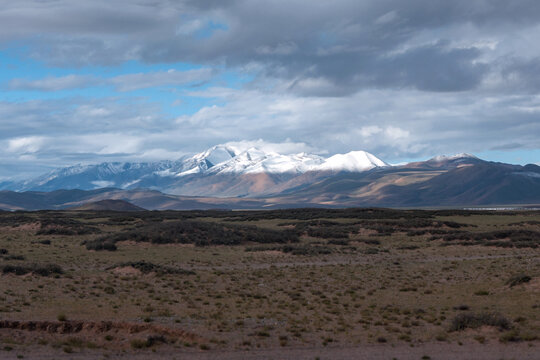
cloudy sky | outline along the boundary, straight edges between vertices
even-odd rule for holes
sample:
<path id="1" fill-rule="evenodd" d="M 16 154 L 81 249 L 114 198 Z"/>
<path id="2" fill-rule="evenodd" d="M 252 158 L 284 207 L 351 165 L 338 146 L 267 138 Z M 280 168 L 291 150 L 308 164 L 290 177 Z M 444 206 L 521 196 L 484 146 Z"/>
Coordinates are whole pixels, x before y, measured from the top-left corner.
<path id="1" fill-rule="evenodd" d="M 425 159 L 434 155 L 468 152 L 490 160 L 524 164 L 540 162 L 540 4 L 537 0 L 344 0 L 324 1 L 302 0 L 0 0 L 0 147 L 0 179 L 39 173 L 52 167 L 117 160 L 144 161 L 175 158 L 226 142 L 243 142 L 287 152 L 309 151 L 323 155 L 364 149 L 389 162 Z"/>

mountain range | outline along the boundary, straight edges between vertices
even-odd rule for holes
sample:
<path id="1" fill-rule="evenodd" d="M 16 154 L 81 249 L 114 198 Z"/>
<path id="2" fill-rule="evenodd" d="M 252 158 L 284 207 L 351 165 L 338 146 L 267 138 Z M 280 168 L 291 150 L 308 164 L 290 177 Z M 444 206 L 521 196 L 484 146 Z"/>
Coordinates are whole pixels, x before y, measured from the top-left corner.
<path id="1" fill-rule="evenodd" d="M 361 172 L 378 167 L 388 167 L 388 164 L 369 153 L 362 151 L 355 151 L 326 158 L 311 154 L 302 153 L 290 155 L 285 155 L 274 152 L 266 152 L 254 147 L 242 149 L 232 146 L 219 145 L 193 156 L 187 156 L 176 161 L 164 161 L 144 163 L 114 162 L 95 165 L 79 165 L 57 169 L 36 178 L 25 181 L 0 183 L 0 190 L 25 191 L 52 191 L 62 189 L 72 189 L 91 190 L 106 187 L 113 187 L 127 190 L 144 188 L 177 195 L 224 196 L 245 196 L 264 195 L 277 191 L 274 187 L 305 173 L 329 174 L 343 171 L 352 172 Z"/>
<path id="2" fill-rule="evenodd" d="M 50 209 L 76 207 L 86 203 L 110 199 L 129 201 L 139 207 L 149 209 L 206 209 L 210 208 L 233 209 L 243 208 L 248 209 L 286 207 L 323 206 L 343 206 L 430 207 L 447 206 L 540 204 L 540 167 L 532 164 L 523 166 L 485 161 L 469 154 L 460 154 L 452 156 L 438 156 L 428 160 L 393 166 L 364 151 L 354 151 L 325 158 L 317 155 L 304 153 L 285 155 L 254 148 L 241 149 L 233 146 L 218 145 L 204 152 L 172 161 L 137 163 L 104 163 L 96 165 L 80 165 L 58 169 L 28 181 L 0 183 L 0 209 Z"/>

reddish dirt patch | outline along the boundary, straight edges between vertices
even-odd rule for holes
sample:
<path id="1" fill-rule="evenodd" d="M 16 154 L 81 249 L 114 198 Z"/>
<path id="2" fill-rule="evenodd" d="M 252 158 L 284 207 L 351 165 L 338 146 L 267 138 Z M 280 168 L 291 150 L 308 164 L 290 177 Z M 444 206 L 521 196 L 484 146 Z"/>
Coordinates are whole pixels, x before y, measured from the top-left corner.
<path id="1" fill-rule="evenodd" d="M 258 252 L 259 254 L 264 255 L 276 256 L 280 255 L 281 256 L 286 255 L 290 255 L 281 251 L 275 250 L 267 250 L 265 251 Z"/>
<path id="2" fill-rule="evenodd" d="M 35 231 L 39 230 L 41 226 L 41 222 L 36 222 L 32 223 L 29 223 L 20 225 L 15 227 L 5 226 L 4 226 L 0 228 L 2 231 Z"/>
<path id="3" fill-rule="evenodd" d="M 125 240 L 123 241 L 116 242 L 117 246 L 118 245 L 139 246 L 145 248 L 149 248 L 156 245 L 149 242 L 139 242 L 131 240 Z M 170 244 L 161 244 L 158 246 L 163 247 L 168 247 L 166 246 L 175 247 L 191 248 L 196 246 L 193 244 L 188 244 L 172 243 Z"/>
<path id="4" fill-rule="evenodd" d="M 112 272 L 117 275 L 124 276 L 135 276 L 140 275 L 143 273 L 141 271 L 131 266 L 125 266 L 123 267 L 118 267 L 113 269 Z"/>
<path id="5" fill-rule="evenodd" d="M 363 228 L 360 228 L 358 231 L 357 235 L 362 236 L 368 236 L 374 234 L 375 234 L 378 232 L 375 230 Z"/>
<path id="6" fill-rule="evenodd" d="M 163 337 L 167 343 L 188 342 L 205 342 L 205 339 L 195 334 L 176 328 L 171 328 L 159 325 L 150 324 L 104 321 L 95 322 L 87 321 L 20 321 L 0 320 L 0 334 L 7 332 L 12 337 L 21 342 L 35 342 L 35 338 L 45 338 L 51 341 L 59 341 L 76 336 L 78 339 L 96 344 L 101 347 L 108 348 L 131 348 L 130 342 L 135 339 L 144 340 L 153 337 Z M 109 340 L 104 340 L 107 335 L 109 335 Z"/>
<path id="7" fill-rule="evenodd" d="M 540 292 L 540 278 L 537 278 L 532 280 L 528 283 L 524 284 L 525 289 L 529 291 L 536 292 Z"/>

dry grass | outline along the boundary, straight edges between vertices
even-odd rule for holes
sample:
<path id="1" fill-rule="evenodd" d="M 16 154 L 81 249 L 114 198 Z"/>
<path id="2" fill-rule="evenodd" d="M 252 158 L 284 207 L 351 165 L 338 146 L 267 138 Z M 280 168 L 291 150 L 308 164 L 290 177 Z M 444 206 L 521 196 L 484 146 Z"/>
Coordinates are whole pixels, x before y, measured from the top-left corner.
<path id="1" fill-rule="evenodd" d="M 481 342 L 536 341 L 530 334 L 540 333 L 540 294 L 537 288 L 518 281 L 513 287 L 507 282 L 516 274 L 524 274 L 534 280 L 540 277 L 540 249 L 476 246 L 441 246 L 443 241 L 430 241 L 431 234 L 408 236 L 406 228 L 384 236 L 364 232 L 350 233 L 347 239 L 318 238 L 302 233 L 295 252 L 285 250 L 282 244 L 265 245 L 258 251 L 245 251 L 261 245 L 254 244 L 207 246 L 203 247 L 168 244 L 163 245 L 122 241 L 115 252 L 89 251 L 81 242 L 130 229 L 148 219 L 124 219 L 114 222 L 110 216 L 92 216 L 73 213 L 66 215 L 82 226 L 98 228 L 99 232 L 80 235 L 36 234 L 35 227 L 12 227 L 0 234 L 0 248 L 7 251 L 0 258 L 1 266 L 20 266 L 22 261 L 6 258 L 9 254 L 24 256 L 24 263 L 55 264 L 64 272 L 46 278 L 29 272 L 21 276 L 12 273 L 1 275 L 0 316 L 6 320 L 55 321 L 60 314 L 71 321 L 96 321 L 103 320 L 156 325 L 197 334 L 201 339 L 197 345 L 179 339 L 133 338 L 128 335 L 103 337 L 81 335 L 83 343 L 133 351 L 158 346 L 195 347 L 199 349 L 233 349 L 299 346 L 342 346 L 360 344 L 417 344 L 429 342 Z M 475 232 L 515 229 L 539 230 L 534 223 L 516 223 L 540 220 L 538 212 L 512 215 L 483 215 L 439 217 L 433 219 L 472 225 L 459 230 Z M 485 332 L 482 327 L 493 324 L 483 323 L 466 331 L 451 331 L 453 322 L 472 314 L 495 314 L 509 320 L 506 327 L 497 326 L 495 332 Z M 13 345 L 15 334 L 0 329 L 0 345 L 21 348 L 38 342 L 41 337 L 21 331 Z M 259 219 L 234 223 L 238 226 L 251 225 L 278 231 L 292 219 Z M 198 221 L 226 223 L 231 219 L 223 217 L 199 217 Z M 356 222 L 354 218 L 334 218 L 330 221 L 349 227 Z M 29 213 L 25 223 L 35 223 L 42 214 Z M 136 272 L 114 272 L 115 267 L 136 267 Z M 65 343 L 70 351 L 79 351 L 81 345 Z M 61 340 L 48 339 L 41 345 L 49 347 Z"/>

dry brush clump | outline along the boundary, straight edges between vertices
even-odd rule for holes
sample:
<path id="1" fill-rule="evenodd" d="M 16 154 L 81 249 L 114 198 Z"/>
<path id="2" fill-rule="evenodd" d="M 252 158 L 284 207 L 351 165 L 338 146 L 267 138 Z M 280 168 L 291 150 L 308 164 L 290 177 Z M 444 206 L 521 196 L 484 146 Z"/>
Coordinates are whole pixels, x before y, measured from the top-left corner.
<path id="1" fill-rule="evenodd" d="M 441 239 L 448 245 L 463 245 L 467 246 L 478 245 L 500 247 L 511 248 L 509 247 L 522 248 L 536 248 L 540 246 L 540 232 L 532 230 L 516 229 L 506 229 L 487 232 L 476 233 L 468 232 L 464 232 L 449 234 L 442 236 L 433 236 L 430 240 L 437 240 Z"/>
<path id="2" fill-rule="evenodd" d="M 302 255 L 309 256 L 329 254 L 333 252 L 331 248 L 327 246 L 321 245 L 301 244 L 303 245 L 290 244 L 292 245 L 264 245 L 258 246 L 246 247 L 245 251 L 248 252 L 271 251 L 279 251 L 285 253 L 289 253 L 293 255 Z"/>
<path id="3" fill-rule="evenodd" d="M 128 240 L 139 242 L 148 242 L 154 244 L 169 244 L 173 243 L 186 244 L 193 244 L 197 246 L 224 245 L 239 245 L 249 243 L 293 243 L 299 241 L 298 236 L 294 233 L 290 231 L 282 231 L 265 229 L 254 226 L 243 226 L 188 220 L 190 221 L 174 221 L 159 223 L 147 223 L 128 230 L 123 231 L 104 236 L 93 240 L 88 240 L 82 243 L 90 250 L 115 250 L 115 243 Z"/>
<path id="4" fill-rule="evenodd" d="M 502 315 L 498 313 L 488 313 L 484 312 L 480 313 L 469 312 L 465 313 L 461 313 L 455 316 L 451 323 L 449 331 L 460 331 L 465 329 L 470 328 L 474 329 L 483 326 L 490 326 L 495 327 L 501 330 L 507 330 L 511 328 L 511 324 L 509 320 Z"/>
<path id="5" fill-rule="evenodd" d="M 42 276 L 46 276 L 63 274 L 63 269 L 59 265 L 53 264 L 29 264 L 25 265 L 4 265 L 0 268 L 3 274 L 7 274 L 24 275 L 30 273 L 36 274 Z"/>
<path id="6" fill-rule="evenodd" d="M 528 275 L 524 274 L 517 274 L 513 276 L 505 283 L 510 287 L 513 287 L 518 285 L 530 282 L 532 279 L 532 277 Z"/>
<path id="7" fill-rule="evenodd" d="M 184 269 L 165 266 L 143 261 L 138 261 L 134 262 L 126 262 L 117 264 L 107 268 L 107 270 L 124 267 L 132 267 L 140 271 L 141 273 L 146 274 L 154 272 L 161 275 L 164 274 L 172 274 L 191 275 L 195 275 L 194 271 Z"/>
<path id="8" fill-rule="evenodd" d="M 60 235 L 71 236 L 91 234 L 100 233 L 101 231 L 99 228 L 85 224 L 78 220 L 71 218 L 58 215 L 59 214 L 44 214 L 36 219 L 40 224 L 40 228 L 37 230 L 36 235 Z"/>

